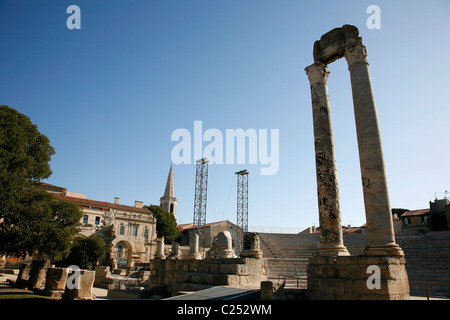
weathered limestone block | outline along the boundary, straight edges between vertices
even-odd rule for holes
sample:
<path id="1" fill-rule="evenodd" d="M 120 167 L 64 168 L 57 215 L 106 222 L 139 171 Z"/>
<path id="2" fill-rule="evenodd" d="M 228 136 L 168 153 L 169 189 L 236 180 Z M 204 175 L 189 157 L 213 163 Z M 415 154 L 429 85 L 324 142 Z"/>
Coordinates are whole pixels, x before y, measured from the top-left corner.
<path id="1" fill-rule="evenodd" d="M 154 259 L 165 259 L 166 257 L 164 251 L 164 239 L 157 239 L 155 240 L 156 244 L 156 250 L 155 254 Z"/>
<path id="2" fill-rule="evenodd" d="M 66 285 L 63 297 L 63 299 L 72 300 L 76 299 L 77 300 L 91 300 L 96 298 L 92 291 L 93 286 L 95 277 L 95 271 L 83 270 L 78 270 L 79 273 L 78 284 L 72 288 Z M 68 280 L 73 274 L 73 273 L 68 275 Z"/>
<path id="3" fill-rule="evenodd" d="M 212 239 L 212 242 L 210 250 L 209 249 L 206 255 L 206 258 L 215 258 L 215 252 L 217 248 L 217 237 L 214 237 L 213 241 Z"/>
<path id="4" fill-rule="evenodd" d="M 1 257 L 0 255 L 0 269 L 3 269 L 5 267 L 6 263 L 6 255 L 2 255 Z"/>
<path id="5" fill-rule="evenodd" d="M 231 233 L 228 231 L 223 231 L 218 234 L 217 239 L 217 248 L 215 252 L 215 256 L 220 259 L 227 258 L 235 258 L 236 256 L 232 248 L 232 240 Z"/>
<path id="6" fill-rule="evenodd" d="M 50 266 L 50 260 L 33 260 L 31 264 L 31 267 L 29 275 L 29 287 L 32 289 L 42 290 L 45 289 L 46 274 L 48 269 Z"/>
<path id="7" fill-rule="evenodd" d="M 263 300 L 284 300 L 286 299 L 284 287 L 286 287 L 281 282 L 265 281 L 261 281 L 260 288 L 260 299 Z"/>
<path id="8" fill-rule="evenodd" d="M 149 283 L 149 287 L 166 286 L 168 291 L 170 291 L 180 285 L 193 284 L 201 286 L 236 285 L 256 285 L 267 279 L 268 269 L 266 259 L 243 258 L 224 258 L 220 259 L 207 259 L 197 260 L 193 259 L 187 260 L 156 260 L 152 261 L 152 274 Z"/>
<path id="9" fill-rule="evenodd" d="M 195 273 L 190 275 L 190 282 L 194 283 L 207 284 L 211 283 L 213 279 L 213 275 L 212 274 L 202 273 Z"/>
<path id="10" fill-rule="evenodd" d="M 23 263 L 18 275 L 15 285 L 18 287 L 23 288 L 28 287 L 29 283 L 29 275 L 31 268 L 31 262 L 26 262 L 28 263 Z"/>
<path id="11" fill-rule="evenodd" d="M 180 251 L 180 246 L 176 241 L 172 242 L 172 252 L 169 254 L 168 259 L 174 260 L 178 260 L 181 259 L 182 255 Z"/>
<path id="12" fill-rule="evenodd" d="M 241 276 L 260 275 L 264 275 L 266 274 L 266 270 L 263 263 L 259 264 L 252 264 L 242 263 L 224 264 L 219 262 L 218 267 L 218 269 L 216 273 L 223 274 L 232 274 Z"/>
<path id="13" fill-rule="evenodd" d="M 65 289 L 68 273 L 67 268 L 60 268 L 54 267 L 56 268 L 49 268 L 47 271 L 46 283 L 45 288 L 47 290 L 63 290 Z"/>
<path id="14" fill-rule="evenodd" d="M 68 275 L 68 271 L 67 268 L 48 268 L 46 275 L 45 290 L 45 294 L 51 297 L 56 298 L 61 298 L 64 293 L 67 279 Z"/>
<path id="15" fill-rule="evenodd" d="M 311 258 L 307 268 L 308 288 L 308 296 L 310 299 L 327 300 L 340 300 L 344 299 L 357 300 L 378 300 L 409 299 L 409 285 L 408 278 L 405 267 L 405 261 L 404 257 L 392 256 L 346 256 L 332 257 L 316 256 Z"/>
<path id="16" fill-rule="evenodd" d="M 339 28 L 336 28 L 323 35 L 319 41 L 314 42 L 314 49 L 313 54 L 315 63 L 323 63 L 328 64 L 338 59 L 343 57 L 345 49 L 360 40 L 359 33 L 358 29 L 354 26 L 350 25 L 345 25 Z"/>
<path id="17" fill-rule="evenodd" d="M 106 282 L 105 284 L 106 279 L 110 278 L 110 267 L 108 266 L 96 266 L 95 269 L 95 275 L 94 286 L 99 287 L 105 287 Z"/>
<path id="18" fill-rule="evenodd" d="M 263 257 L 263 253 L 261 249 L 260 248 L 260 239 L 258 233 L 254 232 L 247 232 L 244 236 L 244 244 L 243 249 L 240 254 L 241 257 L 244 257 L 260 259 Z"/>

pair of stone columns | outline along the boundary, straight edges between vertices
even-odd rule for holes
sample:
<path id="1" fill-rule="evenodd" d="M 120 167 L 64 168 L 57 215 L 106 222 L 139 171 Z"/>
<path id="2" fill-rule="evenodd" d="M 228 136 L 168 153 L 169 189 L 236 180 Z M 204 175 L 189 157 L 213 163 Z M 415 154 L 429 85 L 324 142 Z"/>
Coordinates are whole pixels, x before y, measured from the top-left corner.
<path id="1" fill-rule="evenodd" d="M 372 255 L 403 255 L 402 251 L 395 241 L 382 147 L 375 103 L 368 66 L 366 47 L 359 41 L 345 48 L 343 54 L 348 63 L 350 73 L 361 171 L 368 235 L 368 246 L 365 254 Z M 316 163 L 320 231 L 320 239 L 319 254 L 328 256 L 333 255 L 350 255 L 343 243 L 336 165 L 327 82 L 328 76 L 327 63 L 318 61 L 305 69 L 310 82 L 313 112 Z"/>

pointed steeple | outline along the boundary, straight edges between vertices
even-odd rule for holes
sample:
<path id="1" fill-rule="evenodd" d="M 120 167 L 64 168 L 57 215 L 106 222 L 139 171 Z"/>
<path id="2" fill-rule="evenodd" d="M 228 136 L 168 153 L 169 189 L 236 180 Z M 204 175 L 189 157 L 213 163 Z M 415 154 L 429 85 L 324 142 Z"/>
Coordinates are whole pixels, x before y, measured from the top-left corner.
<path id="1" fill-rule="evenodd" d="M 173 170 L 173 166 L 171 165 L 165 188 L 164 194 L 160 199 L 160 206 L 165 210 L 172 213 L 175 217 L 176 218 L 177 203 L 177 199 L 174 195 L 174 191 Z"/>
<path id="2" fill-rule="evenodd" d="M 171 164 L 169 174 L 167 179 L 166 186 L 164 194 L 164 197 L 174 197 L 174 191 L 173 172 L 173 168 Z"/>

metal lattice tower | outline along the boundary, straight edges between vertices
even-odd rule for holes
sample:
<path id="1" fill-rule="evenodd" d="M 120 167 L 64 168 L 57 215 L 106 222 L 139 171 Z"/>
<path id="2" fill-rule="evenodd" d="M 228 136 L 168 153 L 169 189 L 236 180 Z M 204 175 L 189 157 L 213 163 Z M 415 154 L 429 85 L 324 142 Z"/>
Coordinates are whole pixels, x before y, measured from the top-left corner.
<path id="1" fill-rule="evenodd" d="M 248 232 L 248 178 L 249 170 L 240 170 L 242 171 L 236 172 L 237 176 L 237 224 L 238 228 L 236 246 L 236 254 L 238 254 L 243 250 L 243 245 L 244 233 Z"/>
<path id="2" fill-rule="evenodd" d="M 205 241 L 205 237 L 203 233 L 206 222 L 206 214 L 207 194 L 208 166 L 209 160 L 205 158 L 196 161 L 196 170 L 195 193 L 194 208 L 193 227 L 195 231 L 199 237 L 199 247 L 204 249 L 206 244 Z"/>

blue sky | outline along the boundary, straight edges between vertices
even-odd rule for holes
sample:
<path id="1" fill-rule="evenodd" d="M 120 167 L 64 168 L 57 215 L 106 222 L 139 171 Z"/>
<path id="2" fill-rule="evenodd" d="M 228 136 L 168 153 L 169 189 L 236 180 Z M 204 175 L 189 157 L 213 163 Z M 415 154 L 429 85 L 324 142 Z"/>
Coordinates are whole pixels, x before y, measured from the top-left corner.
<path id="1" fill-rule="evenodd" d="M 26 114 L 50 140 L 57 153 L 51 160 L 53 174 L 47 182 L 65 187 L 74 192 L 86 193 L 88 198 L 112 202 L 116 195 L 121 203 L 131 205 L 138 199 L 147 204 L 158 204 L 163 193 L 171 161 L 171 150 L 177 143 L 170 140 L 173 130 L 184 128 L 193 134 L 194 120 L 202 121 L 203 131 L 214 127 L 225 134 L 226 129 L 279 129 L 279 172 L 274 175 L 259 175 L 261 164 L 236 164 L 210 165 L 209 172 L 207 222 L 229 219 L 236 223 L 236 178 L 234 172 L 245 168 L 249 170 L 249 225 L 304 228 L 318 222 L 311 102 L 309 84 L 304 68 L 312 63 L 313 43 L 328 31 L 348 23 L 357 26 L 367 48 L 384 149 L 391 206 L 413 209 L 427 208 L 436 191 L 439 198 L 450 188 L 449 149 L 448 145 L 450 112 L 449 103 L 450 2 L 445 0 L 417 1 L 332 1 L 266 0 L 102 1 L 44 1 L 0 0 L 0 102 Z M 343 224 L 362 225 L 365 221 L 349 73 L 345 60 L 341 59 L 329 66 L 329 85 Z M 178 199 L 178 223 L 191 223 L 193 215 L 195 165 L 174 165 L 175 194 Z M 69 30 L 66 26 L 67 6 L 77 4 L 81 10 L 81 30 Z M 381 8 L 381 30 L 367 29 L 367 7 L 374 4 Z"/>

